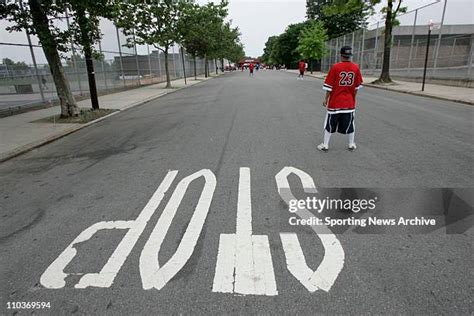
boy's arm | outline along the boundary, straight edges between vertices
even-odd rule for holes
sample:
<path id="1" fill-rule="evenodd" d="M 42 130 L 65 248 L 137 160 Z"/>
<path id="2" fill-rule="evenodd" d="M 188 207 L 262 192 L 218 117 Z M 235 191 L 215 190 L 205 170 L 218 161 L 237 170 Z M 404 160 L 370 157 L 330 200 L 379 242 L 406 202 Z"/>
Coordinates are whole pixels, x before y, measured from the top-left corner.
<path id="1" fill-rule="evenodd" d="M 324 99 L 323 103 L 323 107 L 327 107 L 328 102 L 330 97 L 331 92 L 330 91 L 326 91 L 325 101 Z"/>
<path id="2" fill-rule="evenodd" d="M 363 80 L 362 77 L 361 73 L 359 68 L 357 69 L 356 78 L 356 87 L 354 97 L 354 99 L 357 95 L 358 90 L 362 87 Z"/>
<path id="3" fill-rule="evenodd" d="M 323 84 L 323 90 L 327 91 L 326 92 L 325 100 L 323 102 L 323 106 L 326 107 L 329 101 L 330 95 L 332 91 L 333 86 L 335 82 L 335 72 L 334 67 L 331 67 L 331 68 L 328 74 L 325 79 L 324 83 Z"/>

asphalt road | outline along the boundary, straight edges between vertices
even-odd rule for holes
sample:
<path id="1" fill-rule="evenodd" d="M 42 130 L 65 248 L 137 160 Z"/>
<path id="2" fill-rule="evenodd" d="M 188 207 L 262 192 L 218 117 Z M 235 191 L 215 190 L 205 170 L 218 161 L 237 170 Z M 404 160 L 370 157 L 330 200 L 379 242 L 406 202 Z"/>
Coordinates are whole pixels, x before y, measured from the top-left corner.
<path id="1" fill-rule="evenodd" d="M 293 74 L 275 71 L 259 71 L 252 79 L 245 73 L 235 72 L 171 94 L 122 113 L 0 165 L 0 283 L 1 313 L 31 313 L 31 309 L 7 309 L 9 302 L 50 302 L 50 309 L 34 310 L 38 313 L 121 314 L 222 313 L 315 314 L 473 314 L 473 309 L 472 221 L 473 155 L 473 107 L 459 104 L 368 88 L 360 91 L 356 125 L 357 152 L 347 152 L 345 136 L 334 135 L 328 153 L 317 152 L 316 145 L 321 142 L 324 116 L 322 82 L 317 79 L 296 80 Z M 279 195 L 276 176 L 285 167 L 294 167 L 310 176 L 318 190 L 343 188 L 352 195 L 380 195 L 387 216 L 418 216 L 426 213 L 430 199 L 416 205 L 417 195 L 431 192 L 435 207 L 441 193 L 445 209 L 462 210 L 467 213 L 430 231 L 398 229 L 363 231 L 354 227 L 318 235 L 307 227 L 287 227 L 288 208 Z M 101 278 L 97 275 L 105 264 L 118 262 L 124 260 L 111 285 L 104 281 L 115 273 L 111 264 Z M 155 213 L 146 213 L 147 209 L 153 211 L 161 197 L 155 191 L 176 175 Z M 294 174 L 288 180 L 295 195 L 302 195 L 302 184 Z M 301 248 L 294 246 L 279 233 L 291 231 L 296 232 Z M 76 289 L 85 272 L 96 286 Z M 322 266 L 319 280 L 299 275 Z M 185 195 L 184 178 L 194 174 L 200 177 L 190 183 Z M 94 227 L 109 228 L 87 236 L 87 228 L 98 222 Z M 302 250 L 308 268 L 304 268 L 298 249 Z M 123 237 L 127 241 L 116 251 Z"/>

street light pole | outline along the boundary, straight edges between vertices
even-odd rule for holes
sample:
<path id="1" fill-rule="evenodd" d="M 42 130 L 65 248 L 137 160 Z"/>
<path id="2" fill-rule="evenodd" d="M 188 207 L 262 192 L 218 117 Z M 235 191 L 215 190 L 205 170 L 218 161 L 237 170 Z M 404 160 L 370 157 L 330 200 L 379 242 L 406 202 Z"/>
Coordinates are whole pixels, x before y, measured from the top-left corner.
<path id="1" fill-rule="evenodd" d="M 422 84 L 422 90 L 420 90 L 424 92 L 427 67 L 428 58 L 430 41 L 431 31 L 433 27 L 433 23 L 434 22 L 430 21 L 428 32 L 427 42 L 425 58 L 424 65 L 423 77 Z"/>

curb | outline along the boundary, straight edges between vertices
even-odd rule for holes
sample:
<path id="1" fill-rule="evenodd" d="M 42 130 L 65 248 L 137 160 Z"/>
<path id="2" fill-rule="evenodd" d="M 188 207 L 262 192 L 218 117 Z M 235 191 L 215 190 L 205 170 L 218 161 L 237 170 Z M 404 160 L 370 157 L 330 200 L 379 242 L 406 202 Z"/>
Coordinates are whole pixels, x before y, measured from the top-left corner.
<path id="1" fill-rule="evenodd" d="M 189 86 L 185 86 L 174 89 L 170 91 L 165 91 L 158 95 L 153 96 L 143 100 L 138 101 L 126 106 L 122 109 L 118 110 L 114 112 L 87 123 L 76 126 L 44 139 L 39 140 L 19 147 L 13 150 L 3 154 L 0 154 L 0 163 L 4 162 L 18 156 L 37 148 L 41 147 L 54 141 L 62 138 L 80 130 L 87 127 L 97 123 L 110 117 L 128 110 L 139 106 L 159 98 L 166 95 L 176 92 L 183 89 L 195 86 L 212 79 L 219 77 L 224 74 L 220 74 L 216 76 L 211 76 Z"/>
<path id="2" fill-rule="evenodd" d="M 364 83 L 363 86 L 368 87 L 385 90 L 390 91 L 407 94 L 419 96 L 423 97 L 436 99 L 446 101 L 454 102 L 472 106 L 474 106 L 474 101 L 465 100 L 461 99 L 454 99 L 446 97 L 431 94 L 427 94 L 420 92 L 415 91 L 399 90 L 383 86 L 376 85 L 371 83 Z"/>
<path id="3" fill-rule="evenodd" d="M 416 91 L 402 90 L 394 89 L 389 87 L 377 85 L 370 83 L 364 83 L 363 86 L 368 87 L 390 91 L 407 94 L 430 98 L 446 101 L 454 102 L 472 106 L 474 106 L 474 101 L 467 100 L 461 99 L 456 99 L 430 94 L 426 94 L 420 91 L 420 92 Z M 308 74 L 305 74 L 308 76 L 319 79 L 324 80 L 325 78 L 324 76 L 320 76 Z"/>

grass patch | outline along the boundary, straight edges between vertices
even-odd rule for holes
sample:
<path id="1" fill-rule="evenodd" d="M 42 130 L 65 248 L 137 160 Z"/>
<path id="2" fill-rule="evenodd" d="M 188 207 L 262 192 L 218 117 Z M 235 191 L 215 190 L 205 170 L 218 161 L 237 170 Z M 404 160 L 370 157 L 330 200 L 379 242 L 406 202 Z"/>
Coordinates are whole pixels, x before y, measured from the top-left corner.
<path id="1" fill-rule="evenodd" d="M 100 109 L 96 110 L 88 109 L 80 109 L 80 112 L 78 116 L 74 117 L 61 118 L 59 114 L 48 117 L 38 120 L 31 122 L 34 123 L 69 123 L 84 124 L 102 117 L 114 112 L 119 111 L 115 109 Z"/>

